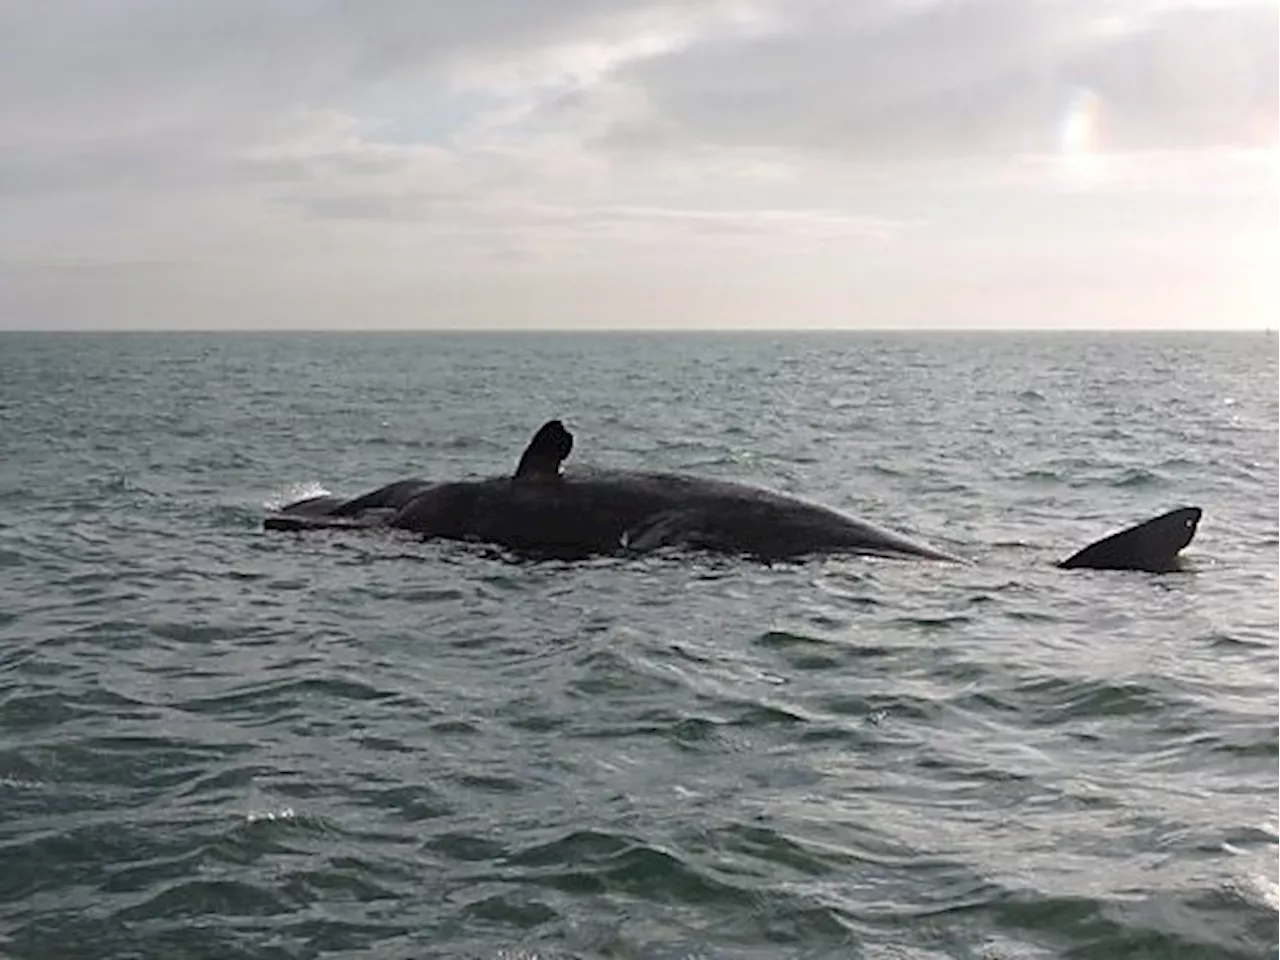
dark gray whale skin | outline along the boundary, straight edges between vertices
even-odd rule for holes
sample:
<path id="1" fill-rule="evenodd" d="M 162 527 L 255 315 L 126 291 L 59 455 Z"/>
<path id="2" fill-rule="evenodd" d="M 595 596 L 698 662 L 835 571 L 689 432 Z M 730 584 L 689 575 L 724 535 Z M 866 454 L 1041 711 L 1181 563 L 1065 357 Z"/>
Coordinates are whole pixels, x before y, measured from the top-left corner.
<path id="1" fill-rule="evenodd" d="M 822 506 L 741 483 L 669 473 L 573 468 L 562 474 L 561 465 L 573 448 L 573 437 L 560 420 L 550 420 L 535 433 L 513 476 L 445 482 L 410 479 L 393 483 L 351 500 L 326 495 L 293 503 L 263 522 L 266 530 L 299 530 L 379 527 L 411 531 L 429 537 L 489 543 L 536 556 L 579 557 L 680 546 L 772 559 L 820 553 L 840 553 L 962 562 L 957 558 L 885 529 Z M 1058 564 L 1062 568 L 1116 569 L 1164 572 L 1178 568 L 1178 553 L 1193 539 L 1202 510 L 1185 506 L 1097 541 Z"/>
<path id="2" fill-rule="evenodd" d="M 294 503 L 264 521 L 265 528 L 276 530 L 383 527 L 407 530 L 429 537 L 490 543 L 523 552 L 564 557 L 643 551 L 673 545 L 777 559 L 816 553 L 840 553 L 961 562 L 958 558 L 829 508 L 741 483 L 683 475 L 576 467 L 555 478 L 532 480 L 506 477 L 448 482 L 399 481 L 352 500 L 324 496 Z"/>
<path id="3" fill-rule="evenodd" d="M 1182 507 L 1104 538 L 1080 550 L 1057 565 L 1061 569 L 1129 570 L 1157 573 L 1172 572 L 1181 569 L 1178 555 L 1193 539 L 1203 512 L 1199 507 Z"/>
<path id="4" fill-rule="evenodd" d="M 534 556 L 572 558 L 682 546 L 774 560 L 823 552 L 964 562 L 959 558 L 828 508 L 740 483 L 674 474 L 575 468 L 558 479 L 531 481 L 506 477 L 448 482 L 401 480 L 352 499 L 324 495 L 299 501 L 264 519 L 265 529 L 292 531 L 374 528 L 402 529 L 430 537 L 491 543 Z M 1197 507 L 1182 507 L 1101 539 L 1056 564 L 1061 569 L 1125 570 L 1164 573 L 1182 569 L 1179 554 L 1193 539 L 1203 511 Z"/>

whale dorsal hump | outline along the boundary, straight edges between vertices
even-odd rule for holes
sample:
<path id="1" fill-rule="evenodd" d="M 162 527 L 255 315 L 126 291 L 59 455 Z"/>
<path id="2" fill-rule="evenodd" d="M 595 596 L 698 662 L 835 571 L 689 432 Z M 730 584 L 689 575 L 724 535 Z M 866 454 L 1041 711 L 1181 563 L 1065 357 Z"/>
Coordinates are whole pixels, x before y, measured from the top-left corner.
<path id="1" fill-rule="evenodd" d="M 1202 512 L 1199 507 L 1182 507 L 1109 536 L 1086 547 L 1058 564 L 1059 568 L 1070 569 L 1085 568 L 1092 569 L 1167 572 L 1178 568 L 1177 555 L 1194 537 Z"/>
<path id="2" fill-rule="evenodd" d="M 544 424 L 535 434 L 523 454 L 515 471 L 514 478 L 524 480 L 557 479 L 560 475 L 560 465 L 568 456 L 572 449 L 573 439 L 572 435 L 559 420 L 551 420 Z"/>

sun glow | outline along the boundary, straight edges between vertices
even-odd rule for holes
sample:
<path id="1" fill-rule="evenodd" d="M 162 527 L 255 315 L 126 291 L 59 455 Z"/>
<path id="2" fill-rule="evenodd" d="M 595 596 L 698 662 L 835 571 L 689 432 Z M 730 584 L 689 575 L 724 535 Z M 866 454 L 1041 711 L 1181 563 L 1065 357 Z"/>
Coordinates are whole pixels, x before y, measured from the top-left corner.
<path id="1" fill-rule="evenodd" d="M 1071 96 L 1058 122 L 1057 137 L 1057 152 L 1059 164 L 1064 177 L 1072 186 L 1083 188 L 1095 185 L 1106 177 L 1106 155 L 1098 149 L 1103 104 L 1100 96 L 1086 88 L 1079 88 Z"/>
<path id="2" fill-rule="evenodd" d="M 1272 181 L 1272 192 L 1268 201 L 1271 213 L 1270 229 L 1247 245 L 1246 271 L 1246 281 L 1235 285 L 1243 302 L 1239 311 L 1240 320 L 1252 326 L 1264 327 L 1270 336 L 1280 318 L 1280 285 L 1277 281 L 1276 263 L 1280 260 L 1280 236 L 1275 228 L 1275 189 L 1280 176 L 1280 152 L 1273 149 L 1270 153 L 1271 168 L 1276 179 Z M 1274 354 L 1276 344 L 1272 341 L 1269 347 Z M 1268 208 L 1260 203 L 1262 209 Z"/>

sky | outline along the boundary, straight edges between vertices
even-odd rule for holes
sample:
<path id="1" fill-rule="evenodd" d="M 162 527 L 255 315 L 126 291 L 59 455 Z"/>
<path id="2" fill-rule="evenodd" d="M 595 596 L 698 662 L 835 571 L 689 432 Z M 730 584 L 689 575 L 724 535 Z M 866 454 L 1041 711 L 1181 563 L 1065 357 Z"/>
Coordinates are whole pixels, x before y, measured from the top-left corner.
<path id="1" fill-rule="evenodd" d="M 0 3 L 0 329 L 537 328 L 1275 328 L 1278 308 L 1277 3 L 1273 0 L 471 0 L 98 0 Z"/>

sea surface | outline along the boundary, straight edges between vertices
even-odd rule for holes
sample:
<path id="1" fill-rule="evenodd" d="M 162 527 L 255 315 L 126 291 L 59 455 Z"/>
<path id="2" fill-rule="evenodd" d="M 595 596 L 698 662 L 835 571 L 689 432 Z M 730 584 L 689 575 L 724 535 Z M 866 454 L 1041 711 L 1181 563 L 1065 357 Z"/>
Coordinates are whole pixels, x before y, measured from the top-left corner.
<path id="1" fill-rule="evenodd" d="M 1277 345 L 1270 335 L 970 334 L 250 334 L 0 334 L 0 956 L 7 958 L 481 958 L 485 960 L 799 958 L 934 960 L 1269 958 L 1277 957 Z M 570 563 L 523 561 L 492 548 L 382 533 L 279 534 L 260 529 L 267 509 L 320 490 L 352 495 L 404 476 L 452 478 L 508 472 L 536 427 L 554 416 L 576 433 L 575 462 L 688 471 L 758 483 L 838 507 L 971 559 L 967 565 L 841 557 L 775 564 L 678 552 Z M 1206 511 L 1182 574 L 1058 571 L 1052 562 L 1105 534 L 1185 503 Z"/>

